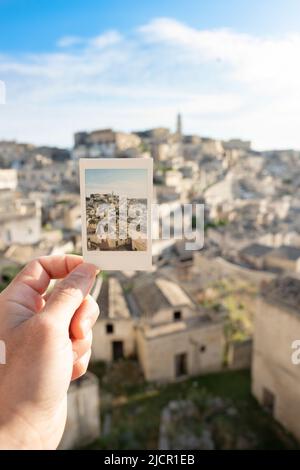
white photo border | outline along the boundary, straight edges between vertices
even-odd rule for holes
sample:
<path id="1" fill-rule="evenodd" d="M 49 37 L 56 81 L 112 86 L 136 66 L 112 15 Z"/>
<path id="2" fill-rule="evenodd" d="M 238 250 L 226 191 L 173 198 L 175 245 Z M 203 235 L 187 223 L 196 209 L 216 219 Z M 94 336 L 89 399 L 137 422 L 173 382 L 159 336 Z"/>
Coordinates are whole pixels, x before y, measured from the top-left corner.
<path id="1" fill-rule="evenodd" d="M 82 158 L 79 160 L 80 178 L 80 192 L 82 223 L 82 251 L 84 260 L 97 266 L 102 270 L 112 271 L 116 270 L 121 271 L 147 271 L 152 269 L 152 219 L 151 214 L 153 191 L 153 160 L 149 158 Z M 143 169 L 147 170 L 147 251 L 88 251 L 87 246 L 86 199 L 86 190 L 85 169 Z"/>

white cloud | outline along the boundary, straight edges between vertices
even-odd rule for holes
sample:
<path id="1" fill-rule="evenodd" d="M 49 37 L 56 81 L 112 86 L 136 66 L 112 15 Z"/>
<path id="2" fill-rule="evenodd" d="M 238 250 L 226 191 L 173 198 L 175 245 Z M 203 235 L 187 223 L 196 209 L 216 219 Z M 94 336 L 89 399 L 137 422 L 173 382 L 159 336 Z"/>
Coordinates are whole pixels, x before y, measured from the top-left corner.
<path id="1" fill-rule="evenodd" d="M 127 130 L 159 125 L 172 125 L 176 113 L 180 110 L 184 116 L 185 131 L 223 138 L 237 137 L 252 138 L 256 147 L 300 147 L 300 135 L 298 131 L 298 123 L 300 119 L 300 64 L 297 59 L 300 46 L 300 33 L 280 38 L 265 38 L 242 34 L 227 29 L 211 30 L 197 30 L 172 19 L 160 18 L 142 26 L 132 34 L 123 37 L 118 31 L 111 30 L 92 38 L 67 37 L 59 39 L 60 50 L 53 53 L 27 54 L 22 57 L 2 56 L 0 62 L 0 79 L 5 80 L 7 87 L 7 105 L 0 109 L 0 138 L 16 138 L 41 143 L 71 145 L 73 132 L 79 129 L 111 126 Z"/>
<path id="2" fill-rule="evenodd" d="M 4 82 L 0 80 L 0 105 L 3 104 L 5 104 L 6 94 L 6 89 L 5 84 Z"/>
<path id="3" fill-rule="evenodd" d="M 95 47 L 100 49 L 112 46 L 122 41 L 122 36 L 119 32 L 114 30 L 111 30 L 95 37 L 89 38 L 85 38 L 77 36 L 65 36 L 61 38 L 57 41 L 57 46 L 61 48 L 69 48 L 75 46 Z"/>
<path id="4" fill-rule="evenodd" d="M 300 64 L 297 58 L 300 48 L 300 34 L 292 34 L 282 38 L 263 38 L 237 33 L 227 29 L 213 30 L 197 30 L 172 19 L 162 18 L 153 21 L 146 25 L 139 28 L 139 32 L 148 43 L 170 46 L 174 52 L 180 50 L 187 53 L 186 60 L 192 62 L 200 64 L 217 61 L 231 67 L 231 78 L 235 80 L 249 84 L 266 84 L 268 89 L 273 88 L 278 89 L 282 87 L 288 89 L 291 84 L 298 87 L 300 76 Z"/>
<path id="5" fill-rule="evenodd" d="M 112 30 L 111 30 L 92 39 L 89 43 L 92 46 L 99 48 L 103 48 L 117 44 L 121 42 L 122 41 L 122 37 L 119 32 Z"/>

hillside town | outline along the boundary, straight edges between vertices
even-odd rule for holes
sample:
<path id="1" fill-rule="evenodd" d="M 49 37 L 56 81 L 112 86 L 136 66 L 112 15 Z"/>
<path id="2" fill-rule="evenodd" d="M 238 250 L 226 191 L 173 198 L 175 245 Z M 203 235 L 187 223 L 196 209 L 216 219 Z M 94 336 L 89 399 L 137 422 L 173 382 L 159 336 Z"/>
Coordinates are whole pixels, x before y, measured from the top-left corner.
<path id="1" fill-rule="evenodd" d="M 72 253 L 81 254 L 81 215 L 79 185 L 79 158 L 152 158 L 154 165 L 154 200 L 164 213 L 180 211 L 184 204 L 205 204 L 205 236 L 203 249 L 188 251 L 183 241 L 175 238 L 153 240 L 153 268 L 151 272 L 100 272 L 92 292 L 99 305 L 101 313 L 94 330 L 92 361 L 89 373 L 70 386 L 68 420 L 61 448 L 93 447 L 97 448 L 223 449 L 300 448 L 300 368 L 291 362 L 292 342 L 300 338 L 300 151 L 288 150 L 254 151 L 250 142 L 236 138 L 226 141 L 184 133 L 182 116 L 178 114 L 174 131 L 161 127 L 128 133 L 105 129 L 76 132 L 72 149 L 37 147 L 29 143 L 0 141 L 0 285 L 2 290 L 27 262 L 42 255 Z M 99 242 L 97 203 L 100 199 L 113 205 L 118 202 L 115 194 L 91 194 L 86 200 L 89 249 L 113 249 L 146 250 L 144 239 L 110 240 L 104 232 Z M 180 437 L 174 435 L 173 428 L 181 430 Z"/>
<path id="2" fill-rule="evenodd" d="M 106 251 L 147 251 L 147 199 L 129 198 L 112 193 L 108 194 L 101 193 L 91 194 L 85 198 L 86 202 L 87 238 L 87 249 L 91 251 L 97 250 Z M 135 227 L 132 227 L 134 216 L 137 212 L 139 215 L 136 219 Z"/>

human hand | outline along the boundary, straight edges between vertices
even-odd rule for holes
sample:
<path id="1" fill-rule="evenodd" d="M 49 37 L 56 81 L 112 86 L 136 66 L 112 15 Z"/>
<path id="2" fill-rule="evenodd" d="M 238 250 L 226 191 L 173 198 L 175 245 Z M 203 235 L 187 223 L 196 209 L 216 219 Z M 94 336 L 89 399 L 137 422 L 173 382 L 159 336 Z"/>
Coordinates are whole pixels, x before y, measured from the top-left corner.
<path id="1" fill-rule="evenodd" d="M 91 352 L 92 333 L 91 329 L 99 314 L 98 304 L 88 294 L 94 282 L 97 271 L 95 265 L 84 263 L 81 257 L 73 255 L 42 257 L 29 263 L 0 295 L 0 339 L 4 341 L 6 346 L 6 365 L 0 365 L 0 449 L 52 449 L 58 446 L 65 426 L 67 410 L 67 391 L 71 380 L 79 377 L 86 372 Z M 64 279 L 57 283 L 47 299 L 45 294 L 51 279 Z"/>

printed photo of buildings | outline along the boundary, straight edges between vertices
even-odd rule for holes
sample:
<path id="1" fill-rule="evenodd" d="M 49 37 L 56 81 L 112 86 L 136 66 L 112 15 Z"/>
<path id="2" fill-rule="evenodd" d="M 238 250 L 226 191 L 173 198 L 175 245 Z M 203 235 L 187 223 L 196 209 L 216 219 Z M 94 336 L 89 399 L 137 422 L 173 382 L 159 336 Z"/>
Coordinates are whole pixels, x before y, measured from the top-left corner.
<path id="1" fill-rule="evenodd" d="M 88 251 L 147 251 L 147 170 L 143 169 L 98 169 L 85 169 L 86 200 L 87 244 Z"/>

